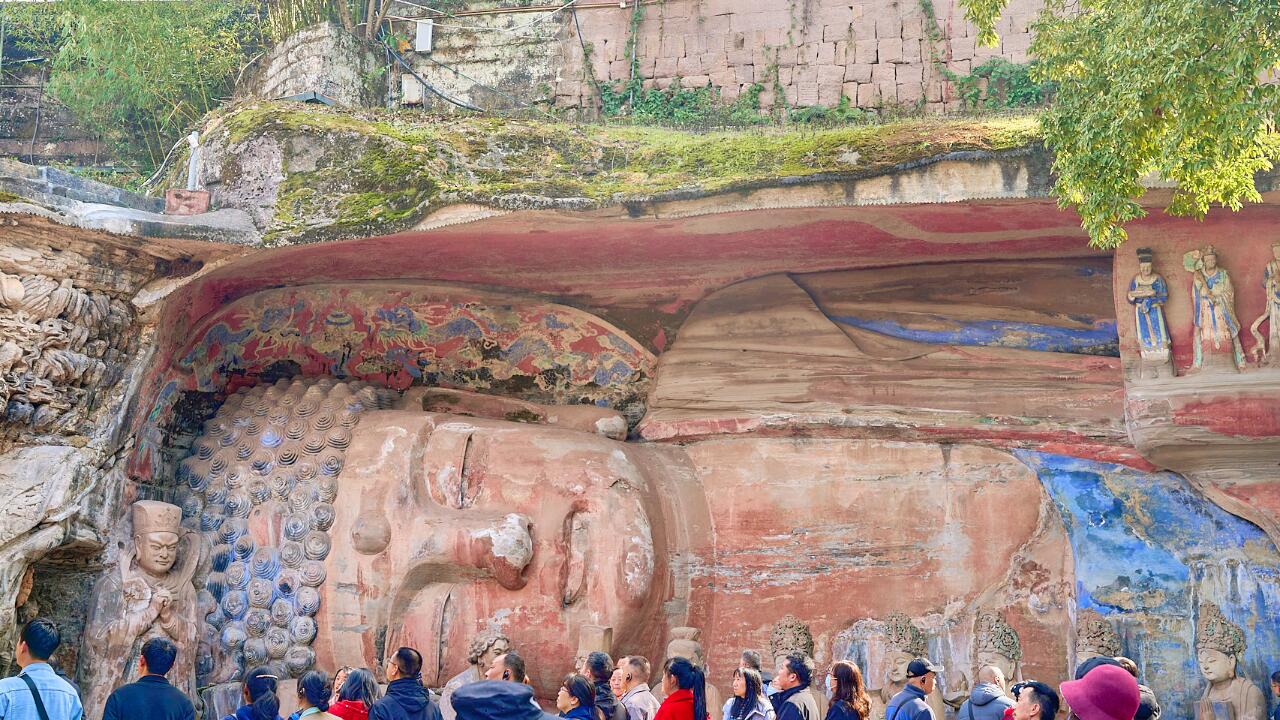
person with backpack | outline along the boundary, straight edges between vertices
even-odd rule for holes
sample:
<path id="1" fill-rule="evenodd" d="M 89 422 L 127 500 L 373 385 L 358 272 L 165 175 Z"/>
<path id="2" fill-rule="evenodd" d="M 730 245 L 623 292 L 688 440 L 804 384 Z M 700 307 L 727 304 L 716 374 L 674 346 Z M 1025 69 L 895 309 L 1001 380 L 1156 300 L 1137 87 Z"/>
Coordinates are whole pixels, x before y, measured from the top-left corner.
<path id="1" fill-rule="evenodd" d="M 36 618 L 27 623 L 22 630 L 16 648 L 16 661 L 22 670 L 17 676 L 0 680 L 0 720 L 82 720 L 83 710 L 80 698 L 72 685 L 56 674 L 48 661 L 61 643 L 59 631 L 51 621 L 43 618 Z"/>
<path id="2" fill-rule="evenodd" d="M 985 666 L 980 669 L 977 677 L 978 681 L 971 690 L 969 698 L 964 701 L 957 713 L 957 720 L 1002 720 L 1006 709 L 1014 708 L 1015 701 L 1005 693 L 1003 671 L 997 666 Z"/>
<path id="3" fill-rule="evenodd" d="M 942 672 L 943 668 L 933 663 L 928 658 L 918 657 L 908 663 L 906 684 L 904 688 L 891 699 L 886 707 L 885 720 L 943 720 L 934 716 L 934 712 L 926 699 L 936 686 L 937 673 Z"/>

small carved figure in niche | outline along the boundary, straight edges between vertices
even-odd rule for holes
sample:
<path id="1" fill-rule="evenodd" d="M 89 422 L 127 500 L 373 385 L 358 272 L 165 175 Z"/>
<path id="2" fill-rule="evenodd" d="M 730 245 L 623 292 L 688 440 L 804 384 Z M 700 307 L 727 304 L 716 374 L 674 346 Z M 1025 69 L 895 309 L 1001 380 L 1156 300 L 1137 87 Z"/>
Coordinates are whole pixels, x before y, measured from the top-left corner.
<path id="1" fill-rule="evenodd" d="M 1265 293 L 1264 313 L 1252 323 L 1250 330 L 1256 342 L 1253 352 L 1255 362 L 1270 367 L 1280 367 L 1280 241 L 1273 243 L 1271 248 L 1273 257 L 1264 268 L 1263 286 Z M 1269 323 L 1269 335 L 1265 338 L 1260 332 L 1260 327 L 1265 322 Z"/>
<path id="2" fill-rule="evenodd" d="M 1226 618 L 1215 603 L 1205 603 L 1200 606 L 1196 630 L 1197 659 L 1202 675 L 1210 682 L 1196 709 L 1196 720 L 1267 720 L 1267 704 L 1261 689 L 1247 679 L 1237 675 L 1237 663 L 1246 649 L 1246 643 L 1242 629 Z"/>
<path id="3" fill-rule="evenodd" d="M 1095 610 L 1084 610 L 1078 615 L 1077 622 L 1076 661 L 1077 666 L 1094 657 L 1114 657 L 1123 654 L 1119 636 L 1108 620 Z"/>
<path id="4" fill-rule="evenodd" d="M 872 717 L 882 719 L 888 702 L 906 686 L 909 664 L 915 657 L 928 657 L 926 635 L 904 613 L 893 613 L 885 620 L 885 640 L 888 647 L 885 658 L 884 683 L 877 693 L 872 695 Z M 945 703 L 939 686 L 935 685 L 934 690 L 925 699 L 934 711 L 936 719 L 945 717 Z"/>
<path id="5" fill-rule="evenodd" d="M 1170 339 L 1164 315 L 1164 305 L 1169 298 L 1168 285 L 1162 276 L 1153 271 L 1153 252 L 1148 248 L 1140 248 L 1136 251 L 1140 270 L 1131 280 L 1127 296 L 1128 302 L 1134 306 L 1136 330 L 1140 354 L 1139 379 L 1146 379 L 1149 374 L 1151 379 L 1160 377 L 1162 368 L 1171 377 L 1173 370 L 1170 360 Z"/>
<path id="6" fill-rule="evenodd" d="M 453 692 L 464 685 L 484 680 L 485 674 L 496 658 L 510 651 L 512 647 L 510 640 L 501 632 L 487 630 L 477 635 L 471 642 L 468 653 L 468 668 L 452 678 L 446 683 L 442 691 L 440 707 L 443 720 L 454 720 L 456 713 L 452 707 L 451 698 Z"/>
<path id="7" fill-rule="evenodd" d="M 1205 352 L 1212 351 L 1215 355 L 1230 352 L 1236 371 L 1244 366 L 1244 357 L 1238 334 L 1241 328 L 1234 309 L 1234 289 L 1229 275 L 1225 269 L 1218 265 L 1218 252 L 1211 244 L 1200 250 L 1194 250 L 1184 255 L 1184 268 L 1193 273 L 1193 319 L 1196 341 L 1193 367 L 1203 368 Z"/>
<path id="8" fill-rule="evenodd" d="M 169 676 L 174 685 L 190 696 L 194 696 L 194 659 L 197 648 L 196 594 L 192 579 L 199 560 L 199 552 L 191 540 L 192 532 L 181 527 L 182 508 L 168 503 L 144 500 L 133 503 L 132 512 L 134 549 L 130 555 L 121 559 L 118 568 L 104 575 L 94 587 L 84 639 L 89 655 L 94 661 L 83 666 L 86 714 L 91 717 L 99 716 L 109 694 L 119 685 L 134 681 L 140 647 L 147 639 L 158 636 L 169 637 L 178 647 L 178 657 Z"/>

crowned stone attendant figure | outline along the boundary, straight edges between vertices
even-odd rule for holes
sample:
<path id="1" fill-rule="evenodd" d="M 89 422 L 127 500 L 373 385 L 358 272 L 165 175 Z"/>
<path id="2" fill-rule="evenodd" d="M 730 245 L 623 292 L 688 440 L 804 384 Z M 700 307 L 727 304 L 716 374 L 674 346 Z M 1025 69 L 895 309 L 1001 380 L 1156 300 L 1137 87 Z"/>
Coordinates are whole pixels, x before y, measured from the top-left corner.
<path id="1" fill-rule="evenodd" d="M 1263 314 L 1252 324 L 1251 331 L 1257 343 L 1253 351 L 1256 360 L 1268 367 L 1280 368 L 1280 241 L 1271 244 L 1272 258 L 1263 269 L 1263 286 L 1265 294 L 1265 304 Z M 1262 336 L 1258 329 L 1264 322 L 1269 324 L 1269 332 L 1267 337 Z"/>
<path id="2" fill-rule="evenodd" d="M 90 662 L 84 664 L 82 687 L 86 717 L 100 717 L 107 698 L 116 687 L 135 681 L 141 645 L 153 637 L 166 637 L 177 645 L 178 656 L 169 676 L 174 685 L 190 697 L 194 697 L 194 657 L 197 644 L 196 594 L 192 579 L 200 556 L 189 531 L 181 527 L 182 510 L 175 505 L 156 501 L 138 501 L 132 505 L 133 551 L 96 583 L 90 599 L 89 614 L 84 636 Z"/>
<path id="3" fill-rule="evenodd" d="M 1194 360 L 1194 367 L 1203 367 L 1205 352 L 1230 353 L 1237 371 L 1244 365 L 1244 357 L 1238 334 L 1241 328 L 1234 309 L 1234 288 L 1228 272 L 1218 265 L 1218 255 L 1216 249 L 1210 245 L 1201 250 L 1191 251 L 1184 256 L 1184 267 L 1193 273 L 1193 318 L 1196 342 Z"/>
<path id="4" fill-rule="evenodd" d="M 900 612 L 889 614 L 885 621 L 885 642 L 887 646 L 885 658 L 884 683 L 879 690 L 871 695 L 872 705 L 871 718 L 884 718 L 885 709 L 890 700 L 906 686 L 908 678 L 908 667 L 913 659 L 928 656 L 927 639 L 923 631 L 912 622 L 911 618 Z M 925 701 L 934 711 L 936 719 L 944 718 L 946 706 L 940 688 L 936 685 Z"/>
<path id="5" fill-rule="evenodd" d="M 1109 621 L 1095 610 L 1085 610 L 1080 612 L 1077 621 L 1076 661 L 1077 666 L 1094 657 L 1113 657 L 1121 655 L 1123 651 L 1118 634 Z"/>
<path id="6" fill-rule="evenodd" d="M 1134 306 L 1136 330 L 1143 377 L 1149 374 L 1158 378 L 1162 367 L 1171 374 L 1169 335 L 1164 315 L 1164 306 L 1169 297 L 1168 286 L 1163 277 L 1153 271 L 1153 252 L 1148 248 L 1140 248 L 1137 252 L 1139 271 L 1131 280 L 1127 295 L 1128 302 Z"/>
<path id="7" fill-rule="evenodd" d="M 1267 720 L 1267 703 L 1261 689 L 1246 678 L 1237 675 L 1237 664 L 1247 647 L 1242 630 L 1224 616 L 1217 604 L 1205 603 L 1200 608 L 1196 631 L 1197 659 L 1201 672 L 1209 683 L 1196 709 L 1196 720 Z"/>

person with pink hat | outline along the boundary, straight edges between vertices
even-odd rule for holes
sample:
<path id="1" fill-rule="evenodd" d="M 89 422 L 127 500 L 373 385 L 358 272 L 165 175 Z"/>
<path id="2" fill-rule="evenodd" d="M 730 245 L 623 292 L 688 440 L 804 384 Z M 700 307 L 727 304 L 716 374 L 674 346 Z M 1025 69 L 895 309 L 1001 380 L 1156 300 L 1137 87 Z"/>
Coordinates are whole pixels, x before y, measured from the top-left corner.
<path id="1" fill-rule="evenodd" d="M 1061 694 L 1075 716 L 1081 720 L 1133 720 L 1140 703 L 1140 693 L 1136 678 L 1122 667 L 1115 665 L 1100 665 L 1086 673 L 1082 679 L 1064 682 L 1060 686 Z"/>

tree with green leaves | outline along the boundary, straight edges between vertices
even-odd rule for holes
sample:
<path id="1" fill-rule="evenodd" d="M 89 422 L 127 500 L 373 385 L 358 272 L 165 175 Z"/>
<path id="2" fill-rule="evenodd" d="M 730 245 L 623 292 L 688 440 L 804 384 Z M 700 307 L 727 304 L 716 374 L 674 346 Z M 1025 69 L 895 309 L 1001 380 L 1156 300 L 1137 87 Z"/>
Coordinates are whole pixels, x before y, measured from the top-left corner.
<path id="1" fill-rule="evenodd" d="M 1041 118 L 1046 143 L 1054 152 L 1059 204 L 1076 209 L 1094 245 L 1115 248 L 1127 238 L 1123 224 L 1142 216 L 1143 179 L 1153 174 L 1177 184 L 1168 212 L 1201 219 L 1213 204 L 1239 210 L 1243 203 L 1261 201 L 1253 180 L 1256 172 L 1270 169 L 1280 147 L 1274 128 L 1280 88 L 1260 81 L 1280 63 L 1280 2 L 1260 0 L 1049 0 L 1036 25 L 1031 51 L 1041 76 L 1058 84 L 1055 100 Z M 995 27 L 1009 0 L 961 0 L 968 18 L 979 28 L 982 43 L 996 43 Z"/>
<path id="2" fill-rule="evenodd" d="M 246 61 L 246 48 L 255 45 L 260 22 L 259 3 L 248 0 L 180 0 L 172 2 L 119 2 L 111 0 L 55 0 L 47 3 L 0 3 L 9 37 L 23 48 L 44 56 L 49 62 L 48 92 L 71 111 L 81 123 L 100 134 L 122 159 L 144 174 L 159 165 L 175 142 L 221 101 Z"/>

